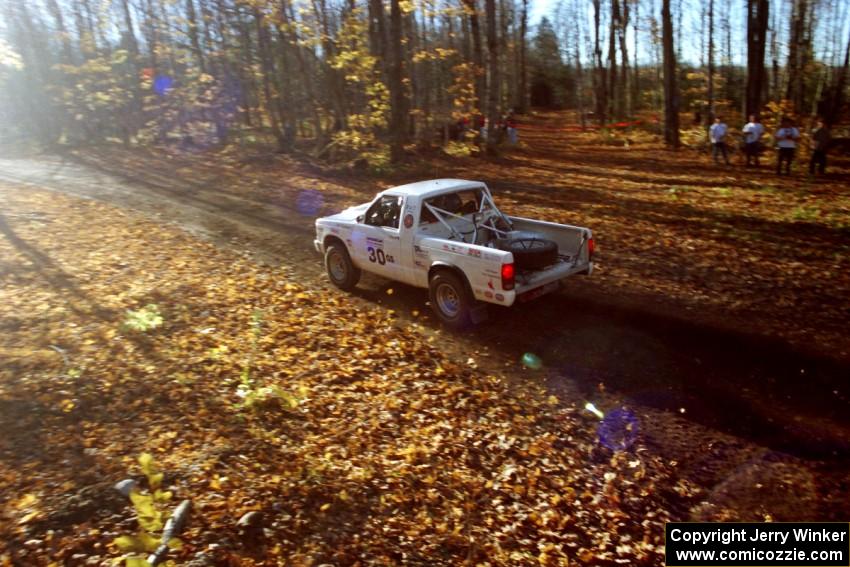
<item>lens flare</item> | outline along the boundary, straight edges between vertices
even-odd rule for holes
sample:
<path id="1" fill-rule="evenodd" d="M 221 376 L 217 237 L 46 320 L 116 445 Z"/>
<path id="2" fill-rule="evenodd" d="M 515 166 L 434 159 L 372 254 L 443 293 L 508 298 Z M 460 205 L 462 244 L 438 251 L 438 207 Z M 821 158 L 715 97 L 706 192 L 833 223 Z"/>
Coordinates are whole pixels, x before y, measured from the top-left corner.
<path id="1" fill-rule="evenodd" d="M 301 215 L 308 216 L 318 216 L 324 204 L 324 199 L 321 193 L 315 190 L 309 189 L 300 192 L 296 200 L 296 209 Z"/>
<path id="2" fill-rule="evenodd" d="M 624 408 L 619 408 L 610 412 L 603 418 L 598 427 L 597 432 L 600 443 L 606 447 L 614 451 L 623 451 L 629 449 L 637 439 L 639 422 L 634 413 Z"/>
<path id="3" fill-rule="evenodd" d="M 538 356 L 532 353 L 528 352 L 522 356 L 521 361 L 522 365 L 533 370 L 537 370 L 543 367 L 542 360 Z"/>
<path id="4" fill-rule="evenodd" d="M 585 405 L 585 409 L 590 412 L 597 416 L 600 420 L 604 418 L 604 414 L 592 403 L 588 401 Z"/>
<path id="5" fill-rule="evenodd" d="M 164 75 L 159 75 L 154 78 L 153 89 L 158 95 L 163 96 L 173 87 L 173 80 L 170 76 Z"/>

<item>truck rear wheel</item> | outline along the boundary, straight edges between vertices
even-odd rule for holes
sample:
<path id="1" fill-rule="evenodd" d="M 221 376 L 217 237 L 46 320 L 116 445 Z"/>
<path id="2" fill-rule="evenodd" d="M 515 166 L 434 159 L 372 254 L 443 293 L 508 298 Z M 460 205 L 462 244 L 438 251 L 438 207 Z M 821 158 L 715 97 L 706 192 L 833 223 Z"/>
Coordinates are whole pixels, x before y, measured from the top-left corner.
<path id="1" fill-rule="evenodd" d="M 440 319 L 449 326 L 457 328 L 465 327 L 471 323 L 471 309 L 474 301 L 470 296 L 463 281 L 458 276 L 448 271 L 444 270 L 436 273 L 430 280 L 429 293 L 432 308 Z"/>
<path id="2" fill-rule="evenodd" d="M 345 291 L 353 289 L 357 284 L 361 275 L 361 271 L 353 265 L 348 252 L 344 245 L 339 242 L 333 242 L 327 247 L 325 255 L 325 265 L 328 276 L 331 282 L 337 287 Z"/>

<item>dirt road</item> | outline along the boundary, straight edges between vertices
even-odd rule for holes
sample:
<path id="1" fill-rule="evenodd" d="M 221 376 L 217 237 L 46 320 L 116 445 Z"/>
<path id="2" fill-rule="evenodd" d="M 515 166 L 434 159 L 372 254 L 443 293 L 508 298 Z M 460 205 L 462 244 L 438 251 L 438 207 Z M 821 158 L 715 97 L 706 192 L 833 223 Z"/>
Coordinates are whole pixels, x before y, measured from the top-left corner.
<path id="1" fill-rule="evenodd" d="M 425 332 L 445 339 L 457 356 L 471 359 L 484 368 L 525 380 L 544 380 L 561 397 L 591 401 L 604 408 L 628 405 L 640 417 L 641 431 L 649 443 L 682 465 L 683 475 L 699 483 L 710 495 L 739 474 L 743 483 L 763 477 L 777 459 L 831 479 L 819 489 L 818 499 L 829 508 L 848 499 L 846 466 L 850 460 L 850 389 L 846 381 L 850 369 L 843 363 L 797 352 L 778 340 L 710 328 L 681 317 L 662 315 L 652 307 L 596 293 L 592 278 L 572 281 L 565 291 L 517 309 L 493 311 L 489 322 L 464 335 L 445 332 L 428 314 L 426 292 L 367 277 L 355 294 L 363 301 L 382 304 L 400 314 L 400 324 L 421 325 Z M 289 265 L 296 276 L 309 285 L 326 287 L 320 259 L 312 248 L 312 215 L 299 213 L 291 204 L 221 190 L 213 185 L 200 187 L 160 178 L 117 178 L 66 158 L 46 157 L 0 160 L 0 178 L 119 205 L 176 225 L 263 262 Z M 544 367 L 537 371 L 522 368 L 518 362 L 527 351 L 541 357 Z M 727 486 L 717 494 L 720 500 L 730 491 Z"/>

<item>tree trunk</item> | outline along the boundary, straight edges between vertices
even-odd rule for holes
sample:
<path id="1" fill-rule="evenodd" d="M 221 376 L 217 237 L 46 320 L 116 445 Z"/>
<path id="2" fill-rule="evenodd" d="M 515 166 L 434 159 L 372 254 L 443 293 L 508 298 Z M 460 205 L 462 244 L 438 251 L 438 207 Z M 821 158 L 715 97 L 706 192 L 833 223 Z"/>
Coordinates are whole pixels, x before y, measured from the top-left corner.
<path id="1" fill-rule="evenodd" d="M 792 17 L 790 24 L 787 69 L 788 80 L 786 87 L 785 98 L 794 104 L 795 110 L 802 111 L 804 80 L 804 62 L 806 46 L 805 32 L 806 28 L 807 0 L 798 0 L 793 3 Z"/>
<path id="2" fill-rule="evenodd" d="M 139 50 L 129 6 L 128 0 L 122 0 L 122 5 L 126 31 L 129 55 L 129 59 L 132 76 L 130 77 L 132 96 L 132 103 L 127 116 L 122 117 L 122 122 L 126 128 L 124 140 L 125 145 L 129 145 L 131 137 L 135 136 L 138 130 L 142 109 L 142 92 L 140 72 Z"/>
<path id="3" fill-rule="evenodd" d="M 193 0 L 185 0 L 185 5 L 187 20 L 188 34 L 192 51 L 198 63 L 200 69 L 202 73 L 206 73 L 206 68 L 203 51 L 200 45 L 196 12 Z"/>
<path id="4" fill-rule="evenodd" d="M 572 14 L 574 24 L 575 36 L 576 40 L 574 46 L 574 62 L 576 69 L 576 96 L 577 108 L 579 115 L 579 119 L 582 130 L 585 128 L 585 114 L 583 90 L 584 90 L 584 79 L 581 61 L 581 51 L 580 47 L 582 34 L 579 22 L 581 21 L 578 16 L 578 10 L 574 4 L 573 9 L 577 11 Z"/>
<path id="5" fill-rule="evenodd" d="M 595 31 L 594 42 L 594 79 L 595 107 L 596 117 L 600 125 L 604 125 L 608 100 L 605 70 L 602 63 L 602 52 L 600 44 L 600 10 L 601 12 L 600 0 L 593 0 L 594 12 L 594 27 Z"/>
<path id="6" fill-rule="evenodd" d="M 403 79 L 404 52 L 402 42 L 402 11 L 398 0 L 391 0 L 390 21 L 390 45 L 389 86 L 391 105 L 391 118 L 390 122 L 391 140 L 391 161 L 396 162 L 402 161 L 404 154 L 404 146 L 407 140 L 407 120 L 406 98 L 404 90 Z"/>
<path id="7" fill-rule="evenodd" d="M 47 3 L 48 8 L 56 24 L 56 26 L 61 38 L 62 48 L 62 61 L 66 64 L 71 64 L 73 60 L 71 44 L 69 35 L 64 23 L 64 20 L 61 9 L 56 0 L 48 0 Z"/>
<path id="8" fill-rule="evenodd" d="M 277 94 L 272 92 L 271 83 L 275 75 L 275 71 L 270 49 L 269 29 L 264 16 L 259 9 L 253 8 L 254 14 L 262 74 L 262 85 L 266 112 L 269 118 L 271 130 L 280 151 L 288 151 L 286 140 L 282 128 L 277 99 Z"/>
<path id="9" fill-rule="evenodd" d="M 831 90 L 826 110 L 824 113 L 824 120 L 826 124 L 832 126 L 839 120 L 844 104 L 844 94 L 848 75 L 850 72 L 850 39 L 848 39 L 843 64 L 838 73 L 837 77 Z"/>
<path id="10" fill-rule="evenodd" d="M 640 2 L 636 1 L 634 5 L 635 14 L 633 20 L 633 73 L 631 99 L 631 109 L 633 116 L 640 107 L 640 77 L 638 59 L 638 47 L 639 29 L 638 25 L 640 20 L 639 13 Z"/>
<path id="11" fill-rule="evenodd" d="M 676 61 L 673 34 L 673 29 L 670 8 L 670 0 L 662 0 L 662 31 L 663 53 L 665 109 L 665 143 L 674 148 L 679 148 L 679 96 L 676 83 Z"/>
<path id="12" fill-rule="evenodd" d="M 522 9 L 520 25 L 519 50 L 519 86 L 517 106 L 517 112 L 523 113 L 526 111 L 528 102 L 527 61 L 527 35 L 528 13 L 528 0 L 522 0 Z"/>
<path id="13" fill-rule="evenodd" d="M 628 87 L 629 78 L 628 65 L 629 57 L 626 36 L 627 27 L 629 22 L 629 5 L 628 0 L 624 0 L 622 7 L 621 17 L 618 29 L 618 34 L 621 54 L 620 81 L 620 106 L 621 112 L 628 116 L 632 115 L 631 105 L 628 101 L 630 91 Z"/>
<path id="14" fill-rule="evenodd" d="M 370 48 L 371 53 L 377 58 L 383 75 L 386 77 L 388 73 L 387 62 L 388 62 L 387 53 L 388 38 L 385 13 L 383 4 L 381 0 L 369 0 L 369 26 Z"/>
<path id="15" fill-rule="evenodd" d="M 481 33 L 476 0 L 463 0 L 465 7 L 466 5 L 469 20 L 473 46 L 473 62 L 475 66 L 476 80 L 475 90 L 478 101 L 476 106 L 480 109 L 483 109 L 485 99 L 486 85 L 486 80 L 483 56 L 483 49 Z"/>
<path id="16" fill-rule="evenodd" d="M 611 0 L 611 15 L 609 29 L 608 64 L 609 64 L 608 75 L 608 90 L 611 94 L 609 101 L 608 114 L 613 118 L 619 117 L 621 110 L 618 105 L 619 95 L 617 88 L 617 70 L 616 47 L 616 35 L 620 17 L 618 0 Z"/>
<path id="17" fill-rule="evenodd" d="M 714 66 L 714 0 L 709 0 L 708 11 L 708 62 L 707 66 L 708 70 L 707 85 L 707 103 L 706 126 L 710 126 L 713 121 L 715 113 L 714 102 L 714 75 L 715 71 Z"/>
<path id="18" fill-rule="evenodd" d="M 315 133 L 316 147 L 323 147 L 326 142 L 324 138 L 324 127 L 321 121 L 320 110 L 320 104 L 315 91 L 312 77 L 310 75 L 309 69 L 300 45 L 297 33 L 292 25 L 294 18 L 292 14 L 293 8 L 292 3 L 285 0 L 281 0 L 280 5 L 281 16 L 286 32 L 286 37 L 295 58 L 300 76 L 308 97 L 312 111 Z"/>
<path id="19" fill-rule="evenodd" d="M 499 119 L 499 91 L 500 85 L 499 62 L 499 41 L 496 28 L 496 9 L 494 0 L 486 0 L 485 4 L 486 8 L 487 35 L 489 62 L 489 82 L 487 112 L 488 119 L 487 136 L 487 149 L 489 154 L 495 154 L 499 138 L 497 127 Z"/>
<path id="20" fill-rule="evenodd" d="M 764 64 L 766 41 L 766 35 L 769 11 L 769 0 L 747 0 L 747 24 L 748 38 L 747 69 L 746 104 L 745 110 L 747 115 L 760 113 L 765 80 L 765 68 Z"/>

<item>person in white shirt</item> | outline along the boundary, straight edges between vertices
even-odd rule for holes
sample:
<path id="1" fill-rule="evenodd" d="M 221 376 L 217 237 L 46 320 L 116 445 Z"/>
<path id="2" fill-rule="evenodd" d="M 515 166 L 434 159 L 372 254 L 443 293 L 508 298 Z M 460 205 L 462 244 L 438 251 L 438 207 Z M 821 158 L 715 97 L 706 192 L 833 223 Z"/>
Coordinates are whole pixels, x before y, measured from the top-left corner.
<path id="1" fill-rule="evenodd" d="M 794 158 L 796 147 L 796 143 L 800 136 L 799 130 L 795 127 L 790 119 L 786 117 L 782 119 L 781 127 L 774 135 L 778 149 L 778 155 L 776 173 L 781 176 L 783 163 L 786 163 L 786 174 L 790 176 L 791 170 L 791 165 Z"/>
<path id="2" fill-rule="evenodd" d="M 757 167 L 759 166 L 759 154 L 761 150 L 760 140 L 764 132 L 764 128 L 755 114 L 749 115 L 749 121 L 744 127 L 742 131 L 744 138 L 744 149 L 746 157 L 746 166 L 753 164 Z"/>
<path id="3" fill-rule="evenodd" d="M 725 137 L 728 130 L 727 126 L 720 117 L 716 117 L 714 124 L 710 127 L 709 132 L 710 140 L 712 144 L 712 155 L 715 162 L 719 164 L 719 154 L 722 154 L 726 165 L 729 165 L 729 161 L 725 141 Z"/>

